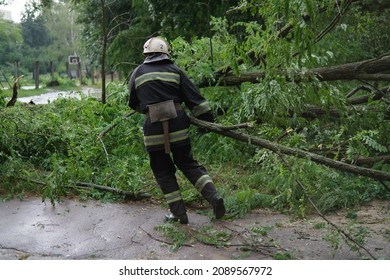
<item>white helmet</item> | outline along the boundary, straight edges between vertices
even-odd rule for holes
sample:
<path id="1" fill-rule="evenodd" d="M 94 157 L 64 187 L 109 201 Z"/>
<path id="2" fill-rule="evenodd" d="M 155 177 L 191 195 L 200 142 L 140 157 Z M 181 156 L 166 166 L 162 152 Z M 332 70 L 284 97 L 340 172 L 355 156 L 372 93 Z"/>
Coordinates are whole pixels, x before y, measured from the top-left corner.
<path id="1" fill-rule="evenodd" d="M 159 37 L 153 37 L 145 42 L 144 46 L 144 50 L 143 52 L 144 54 L 153 53 L 162 53 L 169 54 L 169 46 L 167 42 L 163 39 Z"/>

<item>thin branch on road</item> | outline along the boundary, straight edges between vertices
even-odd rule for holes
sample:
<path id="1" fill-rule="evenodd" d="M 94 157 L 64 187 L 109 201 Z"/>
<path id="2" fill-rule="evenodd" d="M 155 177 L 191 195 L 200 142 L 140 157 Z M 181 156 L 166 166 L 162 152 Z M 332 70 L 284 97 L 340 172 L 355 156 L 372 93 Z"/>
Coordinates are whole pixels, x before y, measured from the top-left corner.
<path id="1" fill-rule="evenodd" d="M 321 212 L 312 199 L 302 182 L 293 175 L 295 180 L 298 185 L 302 190 L 305 196 L 316 211 L 318 215 L 334 228 L 335 228 L 338 233 L 346 239 L 348 240 L 366 252 L 372 259 L 376 260 L 376 257 L 366 248 L 361 244 L 355 240 L 352 236 L 339 227 L 331 221 Z M 283 163 L 289 170 L 291 174 L 295 174 L 294 173 L 290 165 L 285 159 L 282 154 L 278 153 L 277 153 L 281 159 Z"/>
<path id="2" fill-rule="evenodd" d="M 145 230 L 140 226 L 138 227 L 152 239 L 159 242 L 169 245 L 176 245 L 172 242 L 171 242 L 157 238 L 155 237 L 151 234 Z M 193 245 L 189 244 L 182 244 L 182 246 L 190 247 L 194 247 Z"/>

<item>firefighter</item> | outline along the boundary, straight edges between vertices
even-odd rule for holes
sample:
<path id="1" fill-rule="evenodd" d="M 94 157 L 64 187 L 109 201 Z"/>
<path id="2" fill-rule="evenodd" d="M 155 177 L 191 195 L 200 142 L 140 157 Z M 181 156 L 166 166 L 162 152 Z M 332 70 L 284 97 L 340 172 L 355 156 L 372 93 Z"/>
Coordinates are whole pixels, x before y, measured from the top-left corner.
<path id="1" fill-rule="evenodd" d="M 186 106 L 197 119 L 213 122 L 213 116 L 208 102 L 201 95 L 199 91 L 179 67 L 172 62 L 169 56 L 170 52 L 168 43 L 160 37 L 154 37 L 146 41 L 143 51 L 145 58 L 144 62 L 133 71 L 129 84 L 130 97 L 129 106 L 136 111 L 146 115 L 143 126 L 144 142 L 145 148 L 149 155 L 150 165 L 156 180 L 164 195 L 170 210 L 165 216 L 165 220 L 178 221 L 182 224 L 188 224 L 187 212 L 175 174 L 176 166 L 211 205 L 216 219 L 222 218 L 226 212 L 223 200 L 218 193 L 215 186 L 206 169 L 193 158 L 191 151 L 191 146 L 188 132 L 190 124 L 189 119 L 182 106 Z"/>

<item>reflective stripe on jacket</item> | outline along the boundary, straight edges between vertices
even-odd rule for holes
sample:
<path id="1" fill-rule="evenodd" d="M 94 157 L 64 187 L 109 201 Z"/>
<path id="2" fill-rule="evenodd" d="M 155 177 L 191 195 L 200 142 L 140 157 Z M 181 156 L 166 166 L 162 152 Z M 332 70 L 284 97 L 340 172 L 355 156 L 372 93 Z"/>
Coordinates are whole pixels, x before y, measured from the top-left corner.
<path id="1" fill-rule="evenodd" d="M 170 83 L 175 83 L 179 85 L 180 85 L 180 75 L 176 73 L 164 72 L 152 72 L 150 73 L 146 73 L 140 76 L 135 79 L 135 89 L 139 88 L 141 86 L 145 83 L 153 81 L 160 81 Z"/>

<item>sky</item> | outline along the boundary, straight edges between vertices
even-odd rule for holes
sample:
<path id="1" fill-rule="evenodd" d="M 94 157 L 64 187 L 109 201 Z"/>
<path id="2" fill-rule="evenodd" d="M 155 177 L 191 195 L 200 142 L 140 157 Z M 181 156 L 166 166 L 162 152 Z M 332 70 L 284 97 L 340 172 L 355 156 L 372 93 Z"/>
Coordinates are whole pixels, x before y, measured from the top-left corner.
<path id="1" fill-rule="evenodd" d="M 4 5 L 0 5 L 0 9 L 5 10 L 11 11 L 12 13 L 12 17 L 13 21 L 18 22 L 20 22 L 21 18 L 21 13 L 24 12 L 24 8 L 25 4 L 28 0 L 13 0 L 12 3 L 6 6 Z"/>

